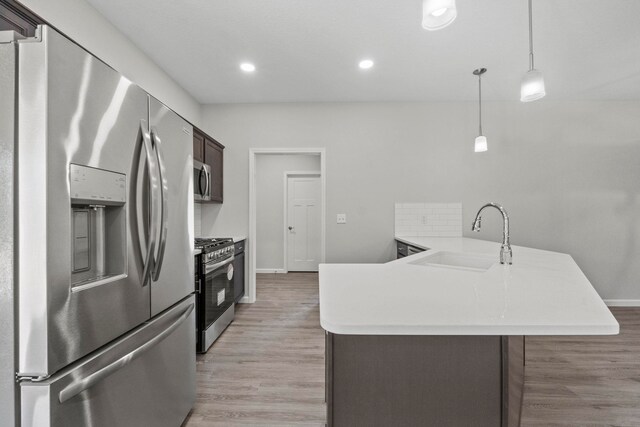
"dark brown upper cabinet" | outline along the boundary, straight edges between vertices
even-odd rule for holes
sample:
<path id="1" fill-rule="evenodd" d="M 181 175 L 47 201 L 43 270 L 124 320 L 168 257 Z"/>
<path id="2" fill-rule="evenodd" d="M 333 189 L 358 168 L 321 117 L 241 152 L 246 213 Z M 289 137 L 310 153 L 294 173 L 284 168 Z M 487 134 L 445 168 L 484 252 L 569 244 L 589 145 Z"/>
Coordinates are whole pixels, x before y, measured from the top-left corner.
<path id="1" fill-rule="evenodd" d="M 194 130 L 193 137 L 193 159 L 204 163 L 204 139 L 205 139 L 204 135 Z"/>
<path id="2" fill-rule="evenodd" d="M 206 164 L 211 168 L 211 198 L 210 203 L 223 203 L 223 151 L 225 147 L 214 139 L 198 129 L 194 128 L 193 149 L 193 159 Z"/>
<path id="3" fill-rule="evenodd" d="M 25 37 L 34 37 L 37 25 L 47 23 L 29 10 L 14 0 L 0 0 L 0 31 L 12 30 Z"/>

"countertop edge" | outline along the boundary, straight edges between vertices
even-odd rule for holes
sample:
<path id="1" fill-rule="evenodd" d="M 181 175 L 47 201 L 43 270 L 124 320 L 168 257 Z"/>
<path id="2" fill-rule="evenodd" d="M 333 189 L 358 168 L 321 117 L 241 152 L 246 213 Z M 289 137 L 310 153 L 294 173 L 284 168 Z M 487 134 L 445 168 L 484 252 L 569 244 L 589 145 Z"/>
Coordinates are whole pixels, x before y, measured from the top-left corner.
<path id="1" fill-rule="evenodd" d="M 335 325 L 321 318 L 320 323 L 322 328 L 327 332 L 338 335 L 372 335 L 437 336 L 544 336 L 602 336 L 619 334 L 619 325 L 592 325 L 570 326 L 563 325 L 555 326 L 532 325 L 528 326 L 517 325 L 513 326 L 495 325 L 438 325 L 412 326 L 366 325 L 364 330 L 362 325 Z"/>

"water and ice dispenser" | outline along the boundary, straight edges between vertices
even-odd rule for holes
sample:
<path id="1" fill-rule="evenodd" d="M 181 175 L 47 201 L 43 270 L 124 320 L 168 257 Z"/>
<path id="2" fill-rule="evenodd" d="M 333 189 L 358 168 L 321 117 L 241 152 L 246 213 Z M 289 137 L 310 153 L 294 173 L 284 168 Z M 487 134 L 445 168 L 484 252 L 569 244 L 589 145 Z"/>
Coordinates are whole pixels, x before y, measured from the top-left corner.
<path id="1" fill-rule="evenodd" d="M 127 249 L 126 238 L 126 174 L 79 165 L 70 164 L 71 222 L 71 280 L 73 288 L 83 288 L 98 285 L 104 281 L 124 275 L 126 271 L 126 253 Z"/>

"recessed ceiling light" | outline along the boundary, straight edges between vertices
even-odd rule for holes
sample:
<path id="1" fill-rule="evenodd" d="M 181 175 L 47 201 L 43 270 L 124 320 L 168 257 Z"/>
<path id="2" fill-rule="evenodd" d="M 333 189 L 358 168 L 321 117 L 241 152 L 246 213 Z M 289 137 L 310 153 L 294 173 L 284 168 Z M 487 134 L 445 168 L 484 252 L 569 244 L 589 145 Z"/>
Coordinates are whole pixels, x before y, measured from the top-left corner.
<path id="1" fill-rule="evenodd" d="M 246 63 L 241 63 L 240 66 L 241 70 L 248 73 L 253 72 L 254 72 L 256 68 L 254 64 L 244 62 Z"/>
<path id="2" fill-rule="evenodd" d="M 366 59 L 359 62 L 359 68 L 364 69 L 364 70 L 369 69 L 373 67 L 374 63 L 371 59 Z"/>

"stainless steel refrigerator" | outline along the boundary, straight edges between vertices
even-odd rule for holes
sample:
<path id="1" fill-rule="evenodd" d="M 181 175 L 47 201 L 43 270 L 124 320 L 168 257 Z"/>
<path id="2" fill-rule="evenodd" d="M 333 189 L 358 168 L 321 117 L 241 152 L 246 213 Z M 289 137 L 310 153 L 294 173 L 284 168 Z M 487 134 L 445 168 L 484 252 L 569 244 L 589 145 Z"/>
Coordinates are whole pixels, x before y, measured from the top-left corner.
<path id="1" fill-rule="evenodd" d="M 195 401 L 195 321 L 193 247 L 192 127 L 186 121 L 113 69 L 53 29 L 42 26 L 35 39 L 16 40 L 10 33 L 0 34 L 0 103 L 1 205 L 0 230 L 7 239 L 0 248 L 2 279 L 0 283 L 0 329 L 0 418 L 24 426 L 180 426 Z"/>

